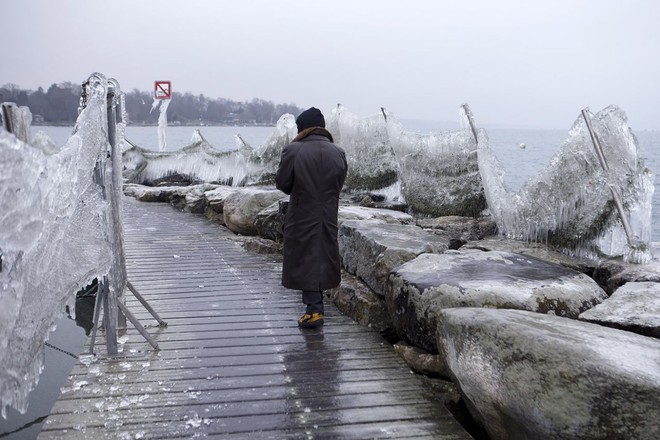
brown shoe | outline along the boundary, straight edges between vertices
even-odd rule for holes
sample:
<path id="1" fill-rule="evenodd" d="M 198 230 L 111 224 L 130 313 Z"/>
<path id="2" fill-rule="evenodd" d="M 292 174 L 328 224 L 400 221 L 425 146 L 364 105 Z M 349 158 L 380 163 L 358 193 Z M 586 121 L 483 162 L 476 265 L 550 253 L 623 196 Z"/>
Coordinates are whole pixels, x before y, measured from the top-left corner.
<path id="1" fill-rule="evenodd" d="M 322 326 L 324 322 L 324 313 L 314 313 L 310 315 L 306 313 L 298 319 L 298 326 L 302 328 L 314 328 Z"/>

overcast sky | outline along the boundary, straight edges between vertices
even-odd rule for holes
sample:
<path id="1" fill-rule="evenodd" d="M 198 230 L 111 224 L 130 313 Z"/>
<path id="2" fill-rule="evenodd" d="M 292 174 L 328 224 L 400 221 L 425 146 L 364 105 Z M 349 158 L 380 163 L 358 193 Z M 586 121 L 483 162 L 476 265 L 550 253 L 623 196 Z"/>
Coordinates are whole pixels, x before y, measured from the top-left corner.
<path id="1" fill-rule="evenodd" d="M 294 103 L 301 107 L 317 106 L 327 113 L 338 103 L 360 116 L 375 114 L 383 105 L 400 118 L 457 121 L 459 105 L 469 103 L 478 125 L 494 127 L 569 129 L 584 107 L 597 111 L 612 103 L 626 110 L 632 130 L 660 129 L 660 2 L 655 0 L 544 1 L 502 0 L 397 1 L 379 0 L 234 0 L 129 0 L 96 1 L 6 0 L 0 5 L 3 48 L 0 54 L 0 85 L 11 82 L 29 90 L 64 81 L 82 82 L 94 70 L 117 79 L 125 90 L 152 90 L 155 80 L 171 80 L 173 90 L 243 101 L 257 97 L 279 103 Z"/>

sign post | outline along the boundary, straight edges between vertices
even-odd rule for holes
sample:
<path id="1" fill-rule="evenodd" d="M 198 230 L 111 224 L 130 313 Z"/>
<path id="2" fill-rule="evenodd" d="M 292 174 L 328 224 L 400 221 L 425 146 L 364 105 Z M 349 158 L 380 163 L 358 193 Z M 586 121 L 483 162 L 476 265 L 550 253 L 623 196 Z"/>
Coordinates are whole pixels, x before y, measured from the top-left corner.
<path id="1" fill-rule="evenodd" d="M 155 81 L 154 91 L 154 95 L 155 99 L 171 99 L 171 81 Z"/>
<path id="2" fill-rule="evenodd" d="M 155 81 L 154 86 L 154 104 L 152 108 L 153 109 L 160 103 L 160 115 L 158 121 L 158 128 L 159 150 L 161 152 L 166 150 L 166 139 L 167 119 L 166 112 L 171 99 L 172 94 L 171 81 Z"/>

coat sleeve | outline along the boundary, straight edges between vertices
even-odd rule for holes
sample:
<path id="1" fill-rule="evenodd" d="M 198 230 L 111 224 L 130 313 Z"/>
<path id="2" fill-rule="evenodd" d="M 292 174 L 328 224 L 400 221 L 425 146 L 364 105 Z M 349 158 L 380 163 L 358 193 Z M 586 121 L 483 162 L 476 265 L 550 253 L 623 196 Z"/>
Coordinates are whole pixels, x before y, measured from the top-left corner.
<path id="1" fill-rule="evenodd" d="M 343 186 L 345 182 L 346 176 L 347 178 L 348 166 L 346 156 L 344 151 L 342 149 L 341 154 L 341 156 L 344 164 L 344 168 L 343 175 L 341 179 L 341 184 L 340 188 L 343 188 Z"/>
<path id="2" fill-rule="evenodd" d="M 286 194 L 290 194 L 292 189 L 294 178 L 294 160 L 295 154 L 290 144 L 283 149 L 277 172 L 275 178 L 276 188 L 280 190 Z"/>

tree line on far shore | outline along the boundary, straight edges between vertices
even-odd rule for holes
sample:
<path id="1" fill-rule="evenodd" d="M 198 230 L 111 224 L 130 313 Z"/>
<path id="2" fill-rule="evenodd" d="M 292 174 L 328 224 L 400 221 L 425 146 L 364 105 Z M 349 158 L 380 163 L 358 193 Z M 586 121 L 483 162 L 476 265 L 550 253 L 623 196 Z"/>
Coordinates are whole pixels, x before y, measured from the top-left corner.
<path id="1" fill-rule="evenodd" d="M 297 115 L 304 110 L 293 104 L 274 104 L 273 102 L 255 98 L 250 101 L 240 102 L 222 98 L 215 99 L 200 95 L 174 92 L 167 111 L 167 118 L 169 123 L 187 125 L 191 124 L 218 125 L 274 125 L 281 115 L 287 113 Z M 41 86 L 36 91 L 21 89 L 17 84 L 6 84 L 0 87 L 0 102 L 13 102 L 20 106 L 28 106 L 33 114 L 33 125 L 72 125 L 77 117 L 82 86 L 71 82 L 63 82 L 58 84 L 52 84 L 46 92 Z M 159 111 L 151 111 L 153 100 L 153 93 L 133 89 L 129 92 L 125 92 L 125 101 L 129 124 L 136 125 L 149 125 L 157 123 Z"/>

